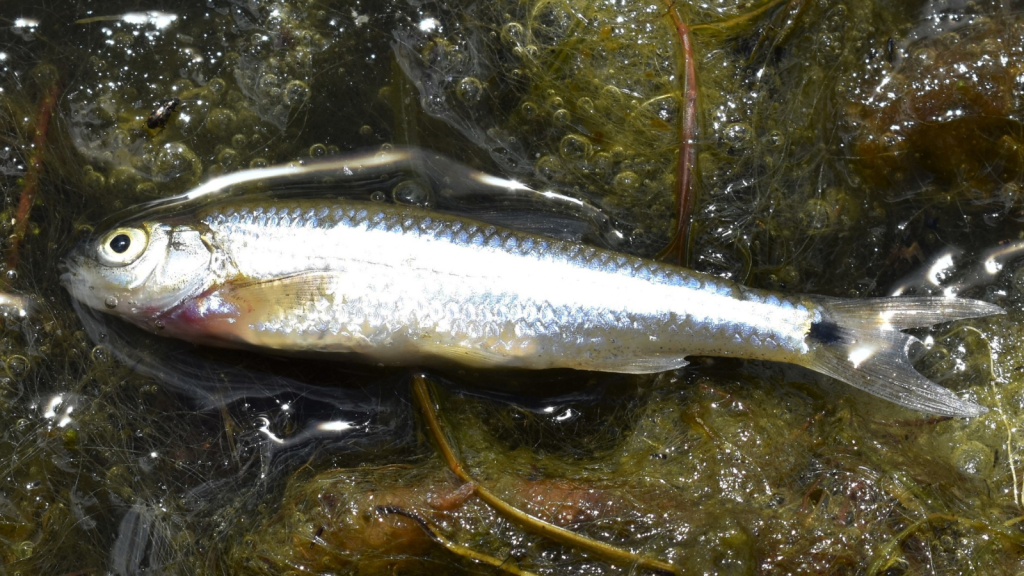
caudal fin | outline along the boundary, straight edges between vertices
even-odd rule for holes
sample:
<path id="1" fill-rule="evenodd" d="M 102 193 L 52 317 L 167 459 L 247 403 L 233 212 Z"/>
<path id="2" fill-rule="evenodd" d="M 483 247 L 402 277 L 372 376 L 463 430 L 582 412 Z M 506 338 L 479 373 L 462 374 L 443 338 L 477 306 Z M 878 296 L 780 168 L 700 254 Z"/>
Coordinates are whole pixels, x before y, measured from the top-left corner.
<path id="1" fill-rule="evenodd" d="M 861 300 L 825 299 L 818 301 L 823 309 L 822 318 L 813 324 L 807 338 L 810 350 L 805 366 L 900 405 L 924 412 L 946 416 L 971 417 L 983 414 L 988 410 L 973 402 L 961 399 L 947 389 L 932 382 L 917 372 L 909 361 L 908 351 L 915 338 L 902 332 L 901 329 L 923 327 L 939 323 L 1003 313 L 1002 309 L 990 303 L 975 300 L 940 297 L 897 297 Z"/>

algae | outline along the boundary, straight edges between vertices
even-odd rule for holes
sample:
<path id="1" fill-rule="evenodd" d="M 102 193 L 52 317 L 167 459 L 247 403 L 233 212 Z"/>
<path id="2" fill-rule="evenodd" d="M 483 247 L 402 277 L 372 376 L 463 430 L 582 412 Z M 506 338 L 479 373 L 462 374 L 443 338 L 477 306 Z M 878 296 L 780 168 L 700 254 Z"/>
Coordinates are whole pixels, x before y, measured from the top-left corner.
<path id="1" fill-rule="evenodd" d="M 1007 315 L 921 331 L 920 370 L 992 410 L 975 420 L 924 418 L 798 368 L 709 358 L 656 377 L 472 372 L 431 374 L 444 427 L 474 481 L 535 517 L 691 573 L 1017 574 L 1024 568 L 1024 378 L 1024 285 L 1013 249 L 996 259 L 988 249 L 1021 238 L 1023 13 L 1008 2 L 710 2 L 526 0 L 489 2 L 209 1 L 164 12 L 125 1 L 98 5 L 59 1 L 6 3 L 0 21 L 0 226 L 5 248 L 4 290 L 32 299 L 25 316 L 12 306 L 0 320 L 0 575 L 119 574 L 473 573 L 497 569 L 477 560 L 486 556 L 537 575 L 637 572 L 525 530 L 483 503 L 449 471 L 411 402 L 409 373 L 172 349 L 163 378 L 144 375 L 113 348 L 130 344 L 152 355 L 166 346 L 78 316 L 57 283 L 56 262 L 77 238 L 116 210 L 178 193 L 210 177 L 244 168 L 410 145 L 441 151 L 479 169 L 591 201 L 633 231 L 623 249 L 652 256 L 671 240 L 683 111 L 681 50 L 669 10 L 691 26 L 699 94 L 692 265 L 760 287 L 855 297 L 949 289 L 999 303 Z M 162 125 L 146 126 L 154 108 L 176 97 L 181 102 Z M 476 560 L 431 538 L 430 530 L 479 555 Z M 423 182 L 403 180 L 390 196 L 406 198 Z"/>

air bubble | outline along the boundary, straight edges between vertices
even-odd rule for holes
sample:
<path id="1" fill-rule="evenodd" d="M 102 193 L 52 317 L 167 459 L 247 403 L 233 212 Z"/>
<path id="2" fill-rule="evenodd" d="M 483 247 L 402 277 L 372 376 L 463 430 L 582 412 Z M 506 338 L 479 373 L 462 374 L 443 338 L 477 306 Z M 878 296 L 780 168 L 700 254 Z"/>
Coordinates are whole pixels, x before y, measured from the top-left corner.
<path id="1" fill-rule="evenodd" d="M 113 36 L 112 40 L 115 46 L 125 48 L 132 46 L 134 43 L 134 38 L 131 34 L 125 33 L 118 33 Z"/>
<path id="2" fill-rule="evenodd" d="M 308 151 L 310 157 L 315 159 L 320 158 L 326 157 L 328 153 L 326 145 L 319 143 L 311 145 Z"/>
<path id="3" fill-rule="evenodd" d="M 633 191 L 639 188 L 641 180 L 639 176 L 635 172 L 629 171 L 622 171 L 615 176 L 614 181 L 614 186 L 624 191 Z"/>
<path id="4" fill-rule="evenodd" d="M 650 122 L 652 126 L 660 130 L 675 131 L 674 127 L 678 123 L 679 107 L 680 103 L 675 96 L 670 95 L 652 99 L 644 103 L 641 108 L 644 113 L 639 116 Z"/>
<path id="5" fill-rule="evenodd" d="M 573 14 L 559 3 L 549 2 L 538 2 L 530 12 L 531 26 L 534 35 L 539 36 L 541 41 L 549 45 L 560 42 L 570 31 L 574 18 Z"/>
<path id="6" fill-rule="evenodd" d="M 242 134 L 236 134 L 231 138 L 232 145 L 236 148 L 240 148 L 244 147 L 247 142 L 246 136 Z"/>
<path id="7" fill-rule="evenodd" d="M 164 182 L 175 181 L 185 186 L 190 186 L 197 181 L 202 172 L 201 162 L 191 149 L 180 143 L 164 145 L 156 156 L 153 168 L 153 179 Z"/>
<path id="8" fill-rule="evenodd" d="M 386 194 L 381 191 L 374 191 L 370 197 L 372 201 L 377 202 L 384 202 L 387 198 Z"/>
<path id="9" fill-rule="evenodd" d="M 186 96 L 183 92 L 192 91 L 199 94 L 204 94 L 199 98 L 209 98 L 206 87 L 195 91 L 195 84 L 190 80 L 182 78 L 175 81 L 171 84 L 167 94 L 180 94 L 188 99 L 192 99 L 194 96 L 190 94 Z"/>
<path id="10" fill-rule="evenodd" d="M 106 184 L 106 180 L 104 176 L 97 172 L 90 172 L 84 176 L 84 185 L 86 189 L 97 191 L 103 188 Z"/>
<path id="11" fill-rule="evenodd" d="M 553 118 L 556 123 L 567 124 L 571 119 L 571 115 L 567 110 L 563 109 L 559 109 L 554 113 Z"/>
<path id="12" fill-rule="evenodd" d="M 303 105 L 308 101 L 310 94 L 310 87 L 302 81 L 294 80 L 286 84 L 283 93 L 283 103 L 290 107 L 295 107 Z"/>
<path id="13" fill-rule="evenodd" d="M 231 110 L 224 108 L 217 108 L 210 112 L 205 123 L 206 129 L 215 135 L 226 136 L 234 131 L 237 119 L 235 114 Z"/>
<path id="14" fill-rule="evenodd" d="M 117 149 L 129 147 L 133 140 L 131 136 L 127 131 L 118 129 L 112 132 L 109 138 L 109 143 L 112 148 Z"/>
<path id="15" fill-rule="evenodd" d="M 98 364 L 104 364 L 110 362 L 112 358 L 111 350 L 106 345 L 98 345 L 93 348 L 91 352 L 92 361 Z"/>
<path id="16" fill-rule="evenodd" d="M 34 554 L 35 550 L 34 542 L 26 540 L 13 547 L 14 557 L 19 560 L 26 560 Z M 35 488 L 34 483 L 30 488 Z"/>
<path id="17" fill-rule="evenodd" d="M 277 87 L 278 83 L 278 79 L 276 75 L 267 73 L 259 78 L 257 88 L 265 94 L 271 94 Z"/>
<path id="18" fill-rule="evenodd" d="M 6 280 L 12 282 L 18 280 L 18 275 L 17 270 L 11 269 L 4 272 L 4 276 Z"/>
<path id="19" fill-rule="evenodd" d="M 623 96 L 622 91 L 615 86 L 609 85 L 602 88 L 602 98 L 607 100 L 607 104 L 614 106 L 622 102 Z"/>
<path id="20" fill-rule="evenodd" d="M 392 192 L 393 200 L 397 203 L 421 206 L 427 206 L 430 204 L 431 194 L 430 189 L 422 183 L 412 180 L 406 180 L 396 185 Z"/>
<path id="21" fill-rule="evenodd" d="M 226 168 L 232 168 L 239 160 L 239 156 L 236 150 L 232 148 L 224 148 L 217 156 L 217 161 Z"/>
<path id="22" fill-rule="evenodd" d="M 505 25 L 502 30 L 501 37 L 502 41 L 508 44 L 520 45 L 524 43 L 526 34 L 523 26 L 517 22 L 512 22 Z"/>
<path id="23" fill-rule="evenodd" d="M 561 176 L 563 169 L 561 161 L 556 156 L 548 155 L 541 158 L 536 162 L 535 167 L 536 173 L 541 177 L 550 180 L 554 180 Z"/>
<path id="24" fill-rule="evenodd" d="M 567 135 L 561 141 L 560 149 L 562 158 L 575 160 L 588 158 L 592 152 L 592 144 L 586 137 L 579 135 Z"/>
<path id="25" fill-rule="evenodd" d="M 117 191 L 122 191 L 127 192 L 132 191 L 137 184 L 139 179 L 138 174 L 130 166 L 118 166 L 111 171 L 108 181 L 110 187 Z"/>
<path id="26" fill-rule="evenodd" d="M 108 296 L 104 301 L 105 307 L 109 309 L 113 309 L 117 307 L 118 303 L 118 299 L 113 296 Z"/>
<path id="27" fill-rule="evenodd" d="M 750 147 L 753 132 L 750 126 L 745 123 L 734 123 L 727 126 L 724 131 L 724 141 L 729 144 L 733 150 L 738 151 L 746 150 Z"/>
<path id="28" fill-rule="evenodd" d="M 916 61 L 919 66 L 924 67 L 930 66 L 936 60 L 936 52 L 930 48 L 922 48 L 915 51 L 912 55 L 912 59 Z"/>
<path id="29" fill-rule="evenodd" d="M 25 374 L 28 370 L 29 364 L 28 360 L 24 356 L 18 355 L 14 355 L 7 358 L 4 364 L 7 374 L 13 378 L 19 378 Z"/>
<path id="30" fill-rule="evenodd" d="M 522 113 L 526 119 L 532 119 L 536 117 L 539 112 L 538 106 L 532 102 L 526 101 L 519 107 Z"/>
<path id="31" fill-rule="evenodd" d="M 969 441 L 962 444 L 955 449 L 952 455 L 952 460 L 955 467 L 964 475 L 983 478 L 989 475 L 993 467 L 994 455 L 992 449 L 977 441 Z"/>
<path id="32" fill-rule="evenodd" d="M 460 81 L 456 89 L 456 94 L 460 100 L 468 104 L 473 104 L 479 101 L 483 93 L 483 84 L 476 78 L 471 76 L 467 76 Z"/>

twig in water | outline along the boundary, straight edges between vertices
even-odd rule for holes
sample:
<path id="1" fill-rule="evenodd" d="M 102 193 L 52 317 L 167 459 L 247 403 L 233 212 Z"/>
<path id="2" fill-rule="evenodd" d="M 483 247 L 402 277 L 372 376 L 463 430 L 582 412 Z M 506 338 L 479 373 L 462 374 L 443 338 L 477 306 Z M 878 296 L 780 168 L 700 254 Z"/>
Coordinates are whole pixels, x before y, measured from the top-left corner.
<path id="1" fill-rule="evenodd" d="M 455 454 L 443 430 L 425 377 L 421 374 L 413 376 L 413 392 L 416 402 L 423 414 L 429 430 L 450 469 L 461 481 L 475 484 L 475 493 L 479 498 L 514 523 L 525 529 L 560 543 L 592 554 L 605 560 L 621 566 L 636 565 L 659 574 L 677 574 L 675 567 L 663 561 L 643 557 L 624 549 L 583 536 L 530 515 L 505 502 L 499 497 L 482 486 L 467 473 Z"/>
<path id="2" fill-rule="evenodd" d="M 533 573 L 523 570 L 514 564 L 496 557 L 476 551 L 450 540 L 441 534 L 435 525 L 423 516 L 396 506 L 377 506 L 377 512 L 384 514 L 391 514 L 404 516 L 418 523 L 424 531 L 430 538 L 456 555 L 500 569 L 514 576 L 537 576 Z"/>

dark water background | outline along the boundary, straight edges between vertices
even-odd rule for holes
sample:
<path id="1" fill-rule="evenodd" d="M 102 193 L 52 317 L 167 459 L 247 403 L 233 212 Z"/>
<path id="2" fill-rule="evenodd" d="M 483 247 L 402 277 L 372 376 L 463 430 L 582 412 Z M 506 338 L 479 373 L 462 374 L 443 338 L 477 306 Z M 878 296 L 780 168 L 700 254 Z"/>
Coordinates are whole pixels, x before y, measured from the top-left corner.
<path id="1" fill-rule="evenodd" d="M 55 1 L 0 4 L 0 182 L 5 291 L 33 299 L 29 317 L 6 313 L 0 349 L 0 575 L 141 574 L 457 573 L 494 571 L 436 543 L 418 522 L 380 510 L 395 506 L 430 521 L 448 540 L 536 574 L 629 573 L 634 567 L 608 563 L 525 530 L 458 488 L 411 403 L 409 371 L 198 350 L 141 335 L 98 317 L 77 315 L 57 282 L 59 257 L 107 216 L 139 203 L 180 193 L 216 175 L 287 162 L 416 147 L 443 153 L 466 166 L 593 202 L 624 232 L 618 249 L 654 256 L 672 236 L 683 101 L 680 95 L 684 54 L 665 3 L 640 1 L 350 2 L 303 1 L 91 2 Z M 691 573 L 1016 574 L 1023 568 L 1020 440 L 1024 413 L 1024 350 L 1018 324 L 1024 279 L 1015 262 L 1024 214 L 1024 15 L 1016 2 L 722 2 L 673 5 L 692 29 L 699 94 L 692 266 L 758 287 L 854 297 L 947 289 L 999 303 L 1009 315 L 923 331 L 922 372 L 992 410 L 972 421 L 928 419 L 797 368 L 703 358 L 678 372 L 646 377 L 565 373 L 432 372 L 444 424 L 476 481 L 533 515 Z M 374 185 L 385 202 L 459 186 L 411 170 Z M 535 226 L 571 225 L 537 204 L 517 216 Z M 147 116 L 174 97 L 181 101 L 164 127 L 147 129 Z"/>

